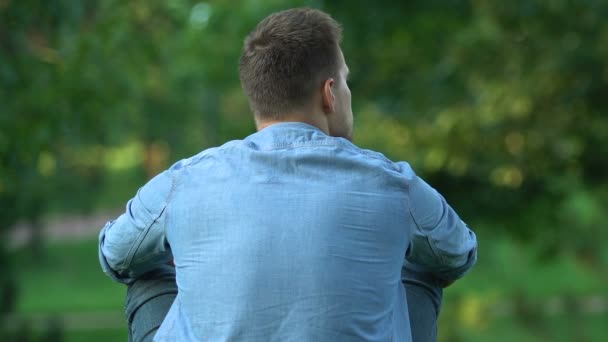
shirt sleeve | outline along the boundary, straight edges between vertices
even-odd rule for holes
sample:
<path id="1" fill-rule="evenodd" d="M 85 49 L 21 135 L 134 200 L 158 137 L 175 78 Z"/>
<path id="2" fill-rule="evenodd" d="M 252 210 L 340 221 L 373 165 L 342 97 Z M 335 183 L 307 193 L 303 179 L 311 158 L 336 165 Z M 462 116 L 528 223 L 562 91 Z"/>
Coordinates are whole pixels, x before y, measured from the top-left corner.
<path id="1" fill-rule="evenodd" d="M 174 185 L 173 174 L 168 170 L 151 179 L 148 183 L 138 190 L 137 194 L 127 203 L 126 212 L 114 220 L 107 223 L 100 232 L 99 239 L 99 258 L 103 271 L 115 281 L 128 284 L 132 282 L 141 275 L 172 259 L 172 254 L 166 238 L 165 226 L 167 215 L 166 211 Z"/>
<path id="2" fill-rule="evenodd" d="M 412 230 L 404 267 L 420 272 L 428 272 L 445 281 L 452 281 L 461 277 L 472 268 L 477 259 L 477 241 L 475 233 L 464 223 L 441 195 L 422 179 L 414 174 L 408 164 L 407 166 L 410 176 L 408 188 L 409 208 L 414 225 Z"/>

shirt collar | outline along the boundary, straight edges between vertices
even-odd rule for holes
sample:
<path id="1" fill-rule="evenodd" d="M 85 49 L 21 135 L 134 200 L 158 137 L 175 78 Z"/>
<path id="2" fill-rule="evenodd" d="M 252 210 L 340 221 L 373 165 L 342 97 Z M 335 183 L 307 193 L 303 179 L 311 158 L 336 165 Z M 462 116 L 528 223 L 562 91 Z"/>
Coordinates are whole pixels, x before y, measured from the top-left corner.
<path id="1" fill-rule="evenodd" d="M 305 144 L 328 139 L 330 137 L 317 127 L 303 122 L 279 122 L 271 125 L 247 137 L 245 140 L 251 143 L 253 143 L 263 148 L 268 148 L 272 146 L 305 145 Z"/>

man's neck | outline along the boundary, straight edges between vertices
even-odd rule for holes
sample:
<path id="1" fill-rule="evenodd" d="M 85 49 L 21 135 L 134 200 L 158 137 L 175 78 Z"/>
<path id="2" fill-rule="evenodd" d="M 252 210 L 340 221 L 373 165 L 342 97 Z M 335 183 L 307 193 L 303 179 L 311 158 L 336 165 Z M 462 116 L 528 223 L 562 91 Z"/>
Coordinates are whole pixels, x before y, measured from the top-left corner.
<path id="1" fill-rule="evenodd" d="M 305 116 L 301 115 L 293 115 L 289 116 L 285 116 L 279 120 L 273 119 L 260 119 L 257 117 L 255 118 L 257 130 L 259 131 L 265 128 L 274 124 L 289 122 L 300 122 L 308 124 L 316 127 L 320 129 L 324 132 L 329 135 L 329 129 L 327 121 L 325 118 L 318 115 Z"/>

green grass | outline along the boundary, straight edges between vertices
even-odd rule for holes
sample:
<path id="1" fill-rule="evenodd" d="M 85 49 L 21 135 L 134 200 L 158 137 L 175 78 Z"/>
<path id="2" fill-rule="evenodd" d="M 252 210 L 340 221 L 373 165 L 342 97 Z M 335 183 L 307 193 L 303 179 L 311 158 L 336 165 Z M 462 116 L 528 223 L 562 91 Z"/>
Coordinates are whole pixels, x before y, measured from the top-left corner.
<path id="1" fill-rule="evenodd" d="M 608 294 L 606 286 L 606 276 L 593 269 L 588 268 L 568 255 L 559 255 L 549 261 L 538 261 L 533 250 L 516 244 L 506 239 L 484 239 L 479 251 L 478 262 L 471 272 L 462 280 L 457 282 L 449 291 L 456 294 L 464 294 L 474 292 L 478 294 L 508 296 L 522 293 L 540 300 L 544 300 L 561 295 L 583 295 L 595 293 Z"/>
<path id="2" fill-rule="evenodd" d="M 40 341 L 51 341 L 56 342 L 60 341 L 71 342 L 96 342 L 119 341 L 127 341 L 128 335 L 125 329 L 106 329 L 104 330 L 73 330 L 61 331 L 49 334 L 49 332 L 45 330 L 31 331 L 25 335 L 21 334 L 15 335 L 10 333 L 7 335 L 0 335 L 0 339 L 4 342 Z"/>
<path id="3" fill-rule="evenodd" d="M 21 296 L 18 305 L 18 313 L 57 313 L 62 312 L 122 310 L 123 302 L 126 289 L 124 285 L 113 283 L 101 270 L 98 259 L 97 248 L 97 241 L 85 241 L 87 242 L 66 243 L 50 246 L 42 259 L 38 260 L 29 255 L 22 252 L 17 255 L 16 266 L 20 270 L 19 275 Z"/>
<path id="4" fill-rule="evenodd" d="M 65 342 L 91 342 L 122 341 L 127 341 L 128 337 L 128 332 L 124 329 L 109 329 L 105 330 L 81 330 L 83 331 L 74 330 L 68 331 L 65 335 Z"/>
<path id="5" fill-rule="evenodd" d="M 533 248 L 516 243 L 504 237 L 483 235 L 489 230 L 483 230 L 478 236 L 480 243 L 478 265 L 464 278 L 445 290 L 443 310 L 440 319 L 440 334 L 442 341 L 462 340 L 468 341 L 604 341 L 608 333 L 608 313 L 596 314 L 576 313 L 580 309 L 565 308 L 552 314 L 547 308 L 551 300 L 557 299 L 580 301 L 580 298 L 591 295 L 598 295 L 606 299 L 608 295 L 605 274 L 592 269 L 568 255 L 563 254 L 547 261 L 539 261 Z"/>
<path id="6" fill-rule="evenodd" d="M 19 272 L 19 298 L 16 316 L 30 321 L 30 327 L 39 334 L 48 330 L 48 320 L 55 318 L 61 318 L 63 330 L 63 341 L 127 341 L 127 333 L 123 308 L 126 289 L 124 285 L 113 283 L 100 269 L 97 253 L 97 241 L 92 241 L 62 243 L 49 246 L 41 259 L 35 258 L 25 251 L 18 251 L 15 256 L 15 263 Z"/>

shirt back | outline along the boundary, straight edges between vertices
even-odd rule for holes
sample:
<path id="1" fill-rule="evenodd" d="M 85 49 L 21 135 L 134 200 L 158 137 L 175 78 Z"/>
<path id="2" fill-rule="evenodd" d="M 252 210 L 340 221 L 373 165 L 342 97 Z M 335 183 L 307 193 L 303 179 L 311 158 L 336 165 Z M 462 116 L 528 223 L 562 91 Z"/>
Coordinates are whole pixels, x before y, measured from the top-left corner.
<path id="1" fill-rule="evenodd" d="M 178 296 L 157 335 L 157 340 L 336 341 L 381 341 L 409 339 L 409 323 L 400 272 L 414 224 L 408 210 L 407 194 L 408 172 L 377 153 L 361 149 L 344 139 L 327 136 L 315 127 L 301 123 L 283 123 L 270 126 L 240 141 L 233 141 L 176 164 L 173 168 L 178 174 L 165 215 L 166 237 L 171 247 L 177 272 Z"/>

